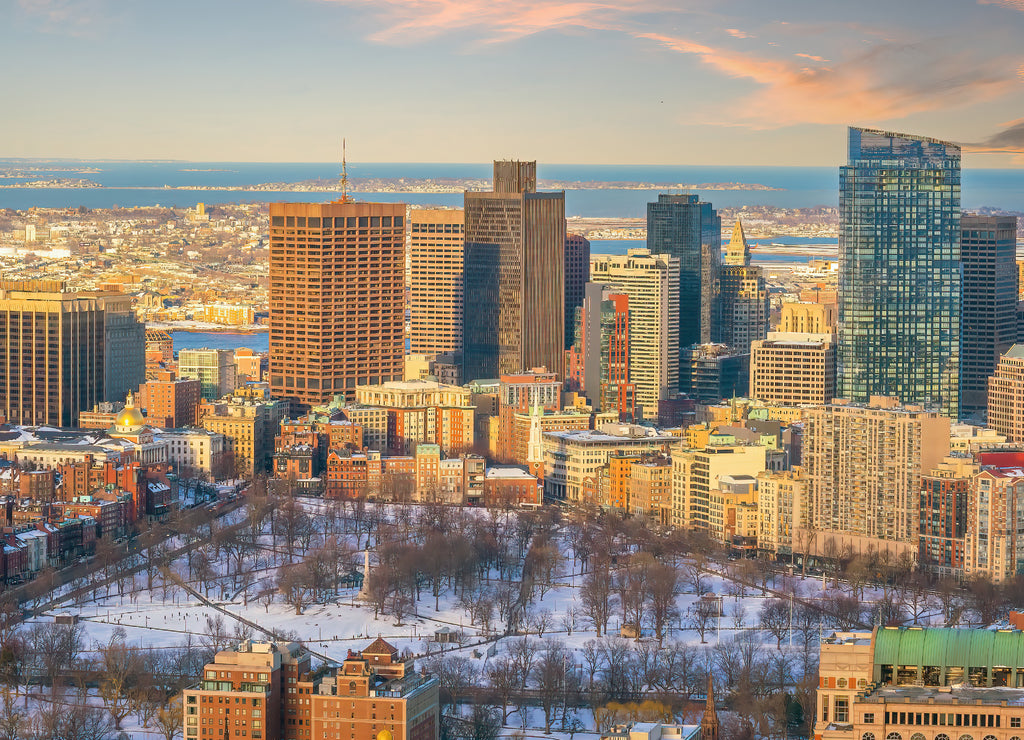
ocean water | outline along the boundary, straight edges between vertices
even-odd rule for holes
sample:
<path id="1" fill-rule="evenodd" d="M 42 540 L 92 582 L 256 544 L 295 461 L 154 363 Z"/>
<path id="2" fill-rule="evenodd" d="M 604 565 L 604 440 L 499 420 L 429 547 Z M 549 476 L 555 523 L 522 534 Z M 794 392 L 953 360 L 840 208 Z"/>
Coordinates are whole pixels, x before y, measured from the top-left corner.
<path id="1" fill-rule="evenodd" d="M 822 253 L 838 251 L 838 243 L 836 238 L 802 237 L 779 237 L 771 239 L 748 239 L 751 249 L 751 260 L 753 265 L 777 263 L 806 263 L 813 259 L 828 258 L 832 255 L 818 254 L 806 254 L 799 250 L 803 247 L 819 247 L 814 251 Z M 591 254 L 624 255 L 629 249 L 646 247 L 646 240 L 591 240 Z"/>
<path id="2" fill-rule="evenodd" d="M 248 348 L 258 352 L 267 352 L 269 348 L 269 332 L 263 332 L 244 334 L 238 334 L 215 332 L 200 332 L 172 331 L 173 347 L 175 353 L 183 349 L 225 349 L 236 350 L 240 348 Z"/>
<path id="3" fill-rule="evenodd" d="M 102 189 L 50 188 L 0 189 L 0 208 L 69 207 L 107 208 L 115 205 L 126 206 L 157 205 L 183 207 L 199 202 L 216 203 L 296 201 L 319 201 L 332 198 L 331 193 L 311 193 L 217 189 L 225 187 L 337 177 L 340 169 L 338 163 L 121 162 L 28 161 L 0 159 L 0 168 L 39 167 L 87 167 L 101 170 L 95 173 L 55 172 L 30 172 L 27 179 L 86 178 L 106 186 Z M 682 183 L 686 184 L 734 182 L 765 185 L 779 190 L 695 191 L 717 206 L 765 205 L 788 208 L 838 205 L 838 167 L 698 167 L 659 165 L 592 165 L 538 164 L 539 179 L 644 183 Z M 990 207 L 1024 211 L 1024 169 L 964 169 L 962 197 L 964 208 Z M 609 189 L 605 190 L 566 191 L 566 215 L 643 217 L 655 190 Z M 356 163 L 349 165 L 349 177 L 416 178 L 491 178 L 491 164 L 441 163 Z M 357 193 L 358 199 L 431 205 L 461 206 L 462 194 Z M 177 190 L 168 188 L 190 185 L 208 189 Z M 5 178 L 0 184 L 15 182 Z"/>

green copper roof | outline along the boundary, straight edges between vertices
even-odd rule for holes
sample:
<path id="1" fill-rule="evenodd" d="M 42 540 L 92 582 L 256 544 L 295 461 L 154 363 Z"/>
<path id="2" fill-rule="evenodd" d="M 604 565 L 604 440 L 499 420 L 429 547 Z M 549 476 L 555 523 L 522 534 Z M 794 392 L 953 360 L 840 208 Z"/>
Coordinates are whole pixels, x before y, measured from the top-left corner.
<path id="1" fill-rule="evenodd" d="M 1013 630 L 992 631 L 988 630 L 901 628 L 879 628 L 875 636 L 874 661 L 875 665 L 920 666 L 955 666 L 969 668 L 1024 667 L 1024 632 Z"/>

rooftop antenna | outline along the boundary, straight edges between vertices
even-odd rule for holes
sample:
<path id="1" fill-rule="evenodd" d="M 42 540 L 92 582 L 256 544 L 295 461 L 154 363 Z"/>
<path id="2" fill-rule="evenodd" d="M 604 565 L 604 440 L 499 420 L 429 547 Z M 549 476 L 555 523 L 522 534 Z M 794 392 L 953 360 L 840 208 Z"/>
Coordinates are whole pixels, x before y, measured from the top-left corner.
<path id="1" fill-rule="evenodd" d="M 352 202 L 347 192 L 348 188 L 347 166 L 346 155 L 346 141 L 343 137 L 343 151 L 342 164 L 341 183 L 342 195 L 339 202 L 344 203 Z"/>

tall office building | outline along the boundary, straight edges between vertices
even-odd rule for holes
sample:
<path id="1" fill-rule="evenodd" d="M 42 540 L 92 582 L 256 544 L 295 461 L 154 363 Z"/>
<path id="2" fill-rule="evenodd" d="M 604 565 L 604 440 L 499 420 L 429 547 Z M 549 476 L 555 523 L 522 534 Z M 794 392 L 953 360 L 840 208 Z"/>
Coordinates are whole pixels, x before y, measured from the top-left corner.
<path id="1" fill-rule="evenodd" d="M 434 355 L 462 351 L 464 218 L 462 209 L 412 209 L 409 214 L 410 248 L 410 350 L 412 354 Z"/>
<path id="2" fill-rule="evenodd" d="M 536 193 L 536 162 L 498 161 L 494 163 L 494 192 L 465 192 L 465 257 L 463 347 L 463 380 L 493 378 L 540 365 L 562 376 L 565 322 L 564 257 L 565 239 L 564 192 Z"/>
<path id="3" fill-rule="evenodd" d="M 928 138 L 857 128 L 849 129 L 849 163 L 840 168 L 840 259 L 838 355 L 840 396 L 860 403 L 875 395 L 894 396 L 904 402 L 926 405 L 954 418 L 959 414 L 961 290 L 960 241 L 960 147 Z"/>
<path id="4" fill-rule="evenodd" d="M 765 340 L 754 341 L 751 345 L 750 356 L 750 384 L 749 397 L 773 404 L 792 406 L 799 405 L 823 405 L 831 402 L 835 396 L 835 355 L 834 334 L 770 332 Z"/>
<path id="5" fill-rule="evenodd" d="M 721 220 L 710 203 L 700 202 L 699 196 L 690 194 L 677 195 L 659 194 L 658 202 L 647 204 L 647 245 L 652 254 L 666 254 L 679 259 L 679 308 L 678 345 L 680 349 L 695 344 L 717 341 L 719 275 L 721 264 Z"/>
<path id="6" fill-rule="evenodd" d="M 750 383 L 750 355 L 748 350 L 733 349 L 724 344 L 713 343 L 688 346 L 680 351 L 681 364 L 679 390 L 700 403 L 714 405 L 725 399 L 730 399 L 747 395 Z"/>
<path id="7" fill-rule="evenodd" d="M 629 382 L 635 386 L 635 403 L 642 408 L 636 412 L 649 420 L 657 417 L 659 400 L 670 397 L 679 388 L 679 275 L 678 260 L 670 255 L 652 255 L 649 249 L 630 249 L 625 256 L 596 255 L 592 260 L 591 271 L 594 282 L 604 285 L 613 292 L 627 296 L 629 316 Z"/>
<path id="8" fill-rule="evenodd" d="M 99 299 L 104 315 L 105 368 L 104 391 L 104 401 L 123 401 L 129 392 L 135 391 L 146 379 L 146 359 L 145 355 L 146 333 L 145 325 L 139 321 L 133 309 L 130 296 L 121 294 L 110 294 Z"/>
<path id="9" fill-rule="evenodd" d="M 351 202 L 343 200 L 327 203 L 276 203 L 270 205 L 270 386 L 274 397 L 288 398 L 303 408 L 328 402 L 337 394 L 352 399 L 356 386 L 403 379 L 404 372 L 405 204 Z"/>
<path id="10" fill-rule="evenodd" d="M 124 400 L 117 393 L 143 381 L 145 372 L 144 337 L 124 296 L 100 292 L 70 291 L 59 281 L 1 281 L 0 286 L 0 411 L 8 423 L 35 425 L 74 426 L 80 413 L 105 400 Z"/>
<path id="11" fill-rule="evenodd" d="M 738 219 L 735 224 L 727 250 L 725 264 L 721 267 L 719 292 L 720 308 L 720 322 L 719 341 L 746 353 L 752 342 L 764 339 L 768 330 L 769 314 L 769 301 L 762 268 L 750 265 L 750 251 L 741 223 Z"/>
<path id="12" fill-rule="evenodd" d="M 576 309 L 583 305 L 585 287 L 590 277 L 590 242 L 582 234 L 567 234 L 565 244 L 565 266 L 564 270 L 565 290 L 565 333 L 566 349 L 573 343 L 576 316 Z"/>
<path id="13" fill-rule="evenodd" d="M 1017 340 L 1018 271 L 1015 258 L 1017 221 L 1015 216 L 991 216 L 963 215 L 961 219 L 961 256 L 963 267 L 963 284 L 961 364 L 962 368 L 961 405 L 964 414 L 987 409 L 988 378 L 994 374 L 998 360 Z"/>
<path id="14" fill-rule="evenodd" d="M 616 293 L 601 284 L 587 282 L 584 301 L 577 313 L 578 320 L 574 332 L 574 343 L 567 352 L 566 379 L 571 390 L 581 391 L 596 411 L 617 410 L 621 418 L 632 421 L 635 410 L 635 388 L 629 379 L 629 299 L 627 295 Z"/>
<path id="15" fill-rule="evenodd" d="M 231 393 L 236 387 L 236 368 L 233 350 L 224 349 L 195 348 L 197 349 L 182 349 L 178 355 L 178 373 L 181 378 L 200 380 L 201 398 L 208 400 L 218 400 Z"/>

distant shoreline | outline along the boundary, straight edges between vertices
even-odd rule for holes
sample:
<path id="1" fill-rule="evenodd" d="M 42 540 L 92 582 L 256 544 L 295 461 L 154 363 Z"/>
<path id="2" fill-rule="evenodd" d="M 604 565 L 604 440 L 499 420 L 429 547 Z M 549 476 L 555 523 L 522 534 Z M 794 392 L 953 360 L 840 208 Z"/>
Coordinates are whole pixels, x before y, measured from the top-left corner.
<path id="1" fill-rule="evenodd" d="M 146 322 L 146 328 L 149 329 L 200 334 L 220 334 L 243 335 L 252 335 L 265 333 L 269 333 L 269 327 L 233 327 L 221 326 L 199 327 L 192 325 L 180 325 L 171 323 L 159 322 Z"/>

